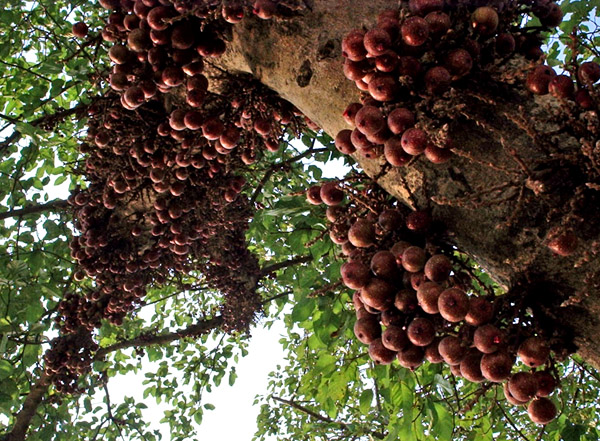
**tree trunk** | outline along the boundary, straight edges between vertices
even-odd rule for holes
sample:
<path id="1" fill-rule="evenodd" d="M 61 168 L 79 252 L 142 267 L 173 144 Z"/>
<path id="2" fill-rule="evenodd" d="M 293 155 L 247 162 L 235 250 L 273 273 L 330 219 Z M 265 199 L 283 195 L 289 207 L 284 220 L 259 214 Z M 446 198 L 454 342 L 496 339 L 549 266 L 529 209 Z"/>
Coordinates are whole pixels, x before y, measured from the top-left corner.
<path id="1" fill-rule="evenodd" d="M 598 232 L 591 220 L 598 214 L 595 208 L 576 208 L 582 204 L 592 207 L 596 192 L 577 174 L 581 171 L 565 158 L 570 155 L 581 156 L 581 142 L 566 129 L 550 137 L 548 132 L 562 128 L 552 122 L 558 104 L 553 98 L 533 96 L 524 89 L 523 78 L 530 65 L 522 59 L 500 68 L 493 82 L 484 76 L 474 77 L 467 85 L 456 83 L 455 90 L 446 95 L 437 112 L 447 119 L 456 155 L 447 164 L 435 165 L 420 157 L 408 166 L 387 171 L 379 179 L 379 184 L 402 202 L 420 209 L 431 208 L 435 219 L 447 227 L 447 241 L 472 257 L 502 286 L 527 299 L 527 304 L 547 330 L 574 343 L 570 350 L 576 349 L 588 362 L 600 368 L 600 349 L 596 343 L 600 330 L 599 266 L 592 257 Z M 333 137 L 346 126 L 341 115 L 348 103 L 359 100 L 359 90 L 343 76 L 340 41 L 349 30 L 364 26 L 372 27 L 379 12 L 391 6 L 389 1 L 377 0 L 369 1 L 317 1 L 299 17 L 289 20 L 261 20 L 250 16 L 235 26 L 229 50 L 218 62 L 225 70 L 250 72 L 295 105 Z M 548 234 L 566 223 L 580 238 L 579 250 L 571 257 L 555 256 L 546 246 Z M 379 175 L 384 160 L 357 159 L 370 176 Z M 514 85 L 497 79 L 505 72 L 515 73 Z M 572 208 L 585 213 L 585 220 L 578 223 Z M 567 125 L 576 126 L 580 121 L 570 121 Z"/>

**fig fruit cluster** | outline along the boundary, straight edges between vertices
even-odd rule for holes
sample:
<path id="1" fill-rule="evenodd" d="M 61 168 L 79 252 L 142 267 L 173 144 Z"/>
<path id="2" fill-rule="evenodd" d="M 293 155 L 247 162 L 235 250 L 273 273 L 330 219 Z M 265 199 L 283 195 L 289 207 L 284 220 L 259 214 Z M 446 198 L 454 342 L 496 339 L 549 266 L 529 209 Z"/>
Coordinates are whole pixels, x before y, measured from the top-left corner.
<path id="1" fill-rule="evenodd" d="M 411 0 L 402 2 L 400 10 L 386 10 L 378 16 L 377 25 L 371 29 L 355 29 L 345 36 L 342 42 L 343 68 L 345 76 L 363 92 L 361 102 L 350 103 L 342 115 L 350 127 L 339 132 L 335 140 L 336 147 L 344 154 L 358 153 L 367 158 L 384 157 L 386 162 L 395 167 L 406 165 L 412 159 L 422 154 L 433 163 L 444 163 L 452 157 L 452 140 L 433 128 L 427 115 L 437 101 L 444 100 L 450 90 L 468 90 L 470 81 L 485 79 L 487 74 L 516 54 L 521 54 L 535 61 L 541 57 L 540 29 L 524 29 L 517 25 L 525 13 L 539 17 L 543 28 L 555 27 L 562 21 L 562 12 L 556 4 L 547 0 L 478 2 L 474 1 L 458 2 L 442 0 Z M 436 121 L 437 126 L 442 127 L 444 121 Z"/>
<path id="2" fill-rule="evenodd" d="M 522 314 L 513 303 L 501 301 L 503 296 L 472 294 L 470 288 L 471 278 L 454 263 L 452 253 L 434 246 L 436 227 L 427 211 L 407 212 L 373 196 L 369 190 L 356 192 L 335 182 L 329 182 L 311 188 L 307 193 L 309 203 L 327 203 L 327 218 L 331 223 L 329 229 L 332 241 L 341 246 L 346 259 L 340 270 L 343 285 L 355 291 L 353 297 L 356 319 L 354 330 L 356 338 L 368 347 L 369 356 L 376 364 L 389 364 L 396 361 L 403 367 L 413 370 L 425 363 L 446 363 L 454 375 L 476 383 L 487 382 L 502 383 L 506 399 L 512 404 L 527 407 L 531 421 L 545 425 L 557 415 L 556 407 L 548 397 L 558 384 L 551 368 L 551 348 L 543 333 L 525 320 L 514 320 Z"/>
<path id="3" fill-rule="evenodd" d="M 576 103 L 581 110 L 590 110 L 598 108 L 596 84 L 600 79 L 600 65 L 593 61 L 587 61 L 580 64 L 570 72 L 568 71 L 562 74 L 558 75 L 553 67 L 542 64 L 537 65 L 530 70 L 526 78 L 525 84 L 528 90 L 536 95 L 545 95 L 549 94 L 562 101 L 572 102 Z"/>
<path id="4" fill-rule="evenodd" d="M 122 106 L 132 111 L 148 101 L 168 99 L 170 103 L 167 118 L 156 128 L 161 136 L 169 136 L 182 143 L 199 147 L 208 162 L 220 155 L 238 154 L 247 165 L 253 163 L 262 149 L 276 151 L 285 126 L 296 122 L 296 131 L 303 120 L 296 108 L 247 76 L 229 75 L 213 68 L 210 74 L 206 73 L 207 65 L 226 51 L 225 35 L 233 24 L 240 21 L 250 6 L 250 2 L 208 2 L 193 4 L 185 2 L 157 1 L 115 2 L 111 0 L 108 5 L 112 11 L 102 34 L 105 40 L 113 43 L 108 55 L 114 64 L 108 80 L 111 88 L 119 93 Z M 255 10 L 267 10 L 277 3 L 269 1 L 256 1 Z"/>

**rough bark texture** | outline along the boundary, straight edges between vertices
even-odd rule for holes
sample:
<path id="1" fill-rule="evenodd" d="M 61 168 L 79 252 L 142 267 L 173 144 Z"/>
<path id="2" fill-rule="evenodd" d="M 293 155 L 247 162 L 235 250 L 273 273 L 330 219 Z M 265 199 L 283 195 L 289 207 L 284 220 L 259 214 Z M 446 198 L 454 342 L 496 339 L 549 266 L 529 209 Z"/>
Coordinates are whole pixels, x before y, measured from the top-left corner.
<path id="1" fill-rule="evenodd" d="M 379 183 L 389 192 L 404 202 L 419 209 L 431 208 L 435 219 L 448 226 L 448 241 L 473 257 L 502 285 L 531 300 L 527 302 L 547 328 L 572 340 L 579 353 L 596 367 L 600 367 L 600 351 L 596 343 L 600 330 L 600 294 L 596 284 L 599 265 L 581 261 L 584 245 L 574 258 L 553 256 L 544 243 L 550 229 L 558 225 L 563 217 L 554 213 L 566 205 L 575 191 L 576 172 L 564 168 L 559 160 L 549 160 L 546 145 L 554 140 L 534 136 L 535 130 L 552 131 L 552 125 L 539 126 L 534 120 L 546 121 L 554 111 L 552 99 L 533 99 L 517 78 L 515 85 L 492 90 L 487 85 L 469 84 L 469 93 L 451 99 L 452 106 L 446 109 L 451 122 L 450 129 L 458 155 L 445 165 L 434 165 L 421 158 L 407 167 L 391 170 L 379 178 Z M 349 30 L 363 26 L 373 26 L 377 13 L 394 3 L 382 0 L 363 2 L 338 0 L 334 1 L 315 1 L 311 10 L 290 21 L 250 18 L 235 26 L 230 49 L 218 63 L 226 69 L 249 72 L 294 104 L 332 136 L 346 127 L 341 115 L 347 104 L 360 98 L 358 90 L 342 74 L 341 39 Z M 577 233 L 586 245 L 598 238 L 592 222 L 582 222 Z M 368 175 L 378 176 L 383 161 L 358 159 Z M 558 143 L 565 154 L 581 148 L 573 137 L 561 135 Z"/>

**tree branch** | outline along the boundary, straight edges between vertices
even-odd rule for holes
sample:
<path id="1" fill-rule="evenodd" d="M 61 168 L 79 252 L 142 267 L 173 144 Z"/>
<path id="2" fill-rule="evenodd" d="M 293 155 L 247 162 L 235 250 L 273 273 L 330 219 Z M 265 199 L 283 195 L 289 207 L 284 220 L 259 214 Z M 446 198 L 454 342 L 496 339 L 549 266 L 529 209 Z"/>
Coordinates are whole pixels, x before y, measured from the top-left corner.
<path id="1" fill-rule="evenodd" d="M 275 164 L 271 165 L 262 178 L 256 187 L 250 200 L 251 204 L 255 202 L 263 188 L 275 171 L 283 169 L 293 163 L 301 160 L 321 151 L 326 151 L 329 149 L 325 148 L 315 149 L 314 146 L 316 141 L 316 137 L 314 137 L 310 147 L 304 152 L 286 160 Z"/>
<path id="2" fill-rule="evenodd" d="M 65 200 L 56 199 L 46 203 L 33 205 L 18 209 L 15 209 L 4 212 L 0 212 L 0 220 L 4 219 L 32 214 L 40 213 L 48 211 L 61 211 L 65 208 L 69 206 L 68 202 Z"/>
<path id="3" fill-rule="evenodd" d="M 145 347 L 155 345 L 163 345 L 187 337 L 193 337 L 208 332 L 217 328 L 224 322 L 221 316 L 216 317 L 206 320 L 200 322 L 183 329 L 170 333 L 154 336 L 142 335 L 134 339 L 126 340 L 98 350 L 94 357 L 94 360 L 99 360 L 108 354 L 117 350 L 135 347 Z M 50 377 L 44 373 L 42 375 L 31 389 L 25 401 L 21 410 L 17 413 L 15 424 L 3 441 L 24 441 L 29 425 L 50 385 Z"/>
<path id="4" fill-rule="evenodd" d="M 222 316 L 217 316 L 210 319 L 202 321 L 183 329 L 170 333 L 152 336 L 145 334 L 129 340 L 125 340 L 107 347 L 99 349 L 94 356 L 94 360 L 99 360 L 110 353 L 119 350 L 134 347 L 143 347 L 167 344 L 187 337 L 191 337 L 200 335 L 216 329 L 222 325 L 223 321 Z"/>
<path id="5" fill-rule="evenodd" d="M 16 416 L 13 428 L 7 435 L 5 439 L 7 441 L 23 441 L 32 419 L 43 399 L 49 387 L 49 376 L 44 372 L 33 386 L 25 400 L 22 408 Z"/>
<path id="6" fill-rule="evenodd" d="M 266 266 L 266 267 L 262 268 L 258 277 L 262 278 L 271 273 L 287 267 L 295 265 L 309 262 L 313 260 L 313 256 L 298 256 L 298 257 L 281 262 Z"/>
<path id="7" fill-rule="evenodd" d="M 44 115 L 28 123 L 30 125 L 36 127 L 40 126 L 53 125 L 57 122 L 72 115 L 83 112 L 88 108 L 89 104 L 81 102 L 70 109 L 63 109 L 51 114 Z M 22 138 L 23 134 L 16 129 L 14 132 L 0 143 L 0 153 L 1 153 L 12 144 L 18 141 Z"/>
<path id="8" fill-rule="evenodd" d="M 287 405 L 301 412 L 314 418 L 315 419 L 326 423 L 339 425 L 342 429 L 346 431 L 351 432 L 346 423 L 336 421 L 328 417 L 315 412 L 299 404 L 294 401 L 285 399 L 277 396 L 272 395 L 271 398 L 277 401 Z M 377 432 L 370 431 L 369 434 L 378 439 L 384 439 L 385 435 L 381 433 Z"/>

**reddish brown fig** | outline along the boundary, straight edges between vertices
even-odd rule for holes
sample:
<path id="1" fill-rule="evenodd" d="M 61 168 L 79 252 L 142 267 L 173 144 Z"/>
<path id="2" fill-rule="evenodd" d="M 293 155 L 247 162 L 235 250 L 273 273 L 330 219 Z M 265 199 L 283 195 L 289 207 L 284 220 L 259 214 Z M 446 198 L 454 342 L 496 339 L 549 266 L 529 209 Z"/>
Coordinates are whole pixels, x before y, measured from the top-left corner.
<path id="1" fill-rule="evenodd" d="M 548 87 L 549 92 L 555 97 L 561 99 L 573 99 L 575 91 L 574 84 L 572 80 L 569 76 L 565 75 L 558 75 L 550 80 Z"/>
<path id="2" fill-rule="evenodd" d="M 180 67 L 174 66 L 165 68 L 162 72 L 161 78 L 165 85 L 171 87 L 175 87 L 181 85 L 185 79 L 185 75 L 183 71 Z"/>
<path id="3" fill-rule="evenodd" d="M 425 264 L 426 259 L 426 255 L 425 250 L 419 247 L 411 246 L 404 250 L 402 257 L 402 265 L 405 270 L 414 273 L 418 272 L 422 270 Z"/>
<path id="4" fill-rule="evenodd" d="M 418 15 L 424 15 L 428 13 L 428 12 L 442 10 L 445 4 L 444 0 L 409 0 L 408 5 L 411 12 Z"/>
<path id="5" fill-rule="evenodd" d="M 355 323 L 354 328 L 354 332 L 358 340 L 364 344 L 369 344 L 373 341 L 377 339 L 381 336 L 381 327 L 377 319 L 374 315 L 369 314 L 369 316 L 358 319 Z"/>
<path id="6" fill-rule="evenodd" d="M 375 28 L 365 33 L 363 41 L 365 48 L 370 55 L 376 57 L 381 55 L 387 51 L 390 47 L 392 43 L 392 40 L 389 34 L 383 29 L 379 28 Z"/>
<path id="7" fill-rule="evenodd" d="M 396 135 L 389 138 L 384 144 L 384 156 L 387 162 L 391 165 L 395 167 L 401 167 L 405 165 L 410 162 L 413 158 L 413 156 L 408 154 L 403 148 L 400 136 Z"/>
<path id="8" fill-rule="evenodd" d="M 378 56 L 375 60 L 375 66 L 378 71 L 387 73 L 394 72 L 398 66 L 399 61 L 398 56 L 394 51 L 388 51 Z"/>
<path id="9" fill-rule="evenodd" d="M 448 278 L 452 269 L 452 265 L 449 259 L 444 255 L 440 254 L 436 254 L 429 258 L 426 263 L 424 268 L 424 272 L 427 278 L 431 281 L 439 283 L 446 281 Z"/>
<path id="10" fill-rule="evenodd" d="M 426 15 L 425 18 L 429 25 L 429 30 L 432 38 L 439 38 L 446 34 L 451 27 L 452 23 L 450 17 L 446 13 L 439 11 L 434 11 Z"/>
<path id="11" fill-rule="evenodd" d="M 364 32 L 358 30 L 354 30 L 347 34 L 342 41 L 342 55 L 347 58 L 353 61 L 360 61 L 364 59 L 367 55 L 367 51 L 363 44 L 364 38 Z"/>
<path id="12" fill-rule="evenodd" d="M 399 210 L 395 209 L 384 209 L 380 214 L 378 218 L 378 222 L 382 229 L 389 232 L 394 231 L 402 227 L 404 219 L 403 215 Z"/>
<path id="13" fill-rule="evenodd" d="M 354 127 L 356 114 L 357 114 L 360 109 L 362 108 L 362 104 L 354 102 L 354 103 L 349 104 L 346 108 L 343 113 L 344 121 L 345 119 L 346 123 L 353 127 Z"/>
<path id="14" fill-rule="evenodd" d="M 579 89 L 575 95 L 575 102 L 582 108 L 588 110 L 594 108 L 596 105 L 594 100 L 587 89 Z"/>
<path id="15" fill-rule="evenodd" d="M 394 254 L 389 251 L 378 251 L 371 259 L 370 266 L 371 270 L 375 276 L 390 280 L 392 280 L 397 277 L 399 271 Z"/>
<path id="16" fill-rule="evenodd" d="M 517 406 L 523 405 L 527 404 L 528 400 L 526 401 L 517 400 L 510 392 L 509 388 L 508 387 L 508 382 L 503 383 L 503 390 L 505 397 L 510 404 Z"/>
<path id="17" fill-rule="evenodd" d="M 386 74 L 375 74 L 368 84 L 368 90 L 370 94 L 375 100 L 383 102 L 391 101 L 395 99 L 398 91 L 398 84 L 396 80 L 393 76 Z"/>
<path id="18" fill-rule="evenodd" d="M 469 52 L 464 49 L 455 49 L 449 52 L 446 59 L 446 65 L 448 69 L 452 75 L 461 76 L 468 74 L 471 70 L 473 66 L 473 61 L 471 56 Z"/>
<path id="19" fill-rule="evenodd" d="M 506 337 L 504 332 L 495 326 L 490 324 L 486 324 L 477 328 L 474 333 L 473 340 L 474 345 L 481 353 L 487 354 L 495 352 L 505 343 Z"/>
<path id="20" fill-rule="evenodd" d="M 385 126 L 386 122 L 382 112 L 376 107 L 368 105 L 363 107 L 356 113 L 355 122 L 356 128 L 366 135 L 374 134 L 380 131 Z"/>
<path id="21" fill-rule="evenodd" d="M 528 401 L 536 395 L 538 388 L 537 378 L 531 372 L 517 372 L 511 376 L 508 382 L 508 388 L 512 396 L 519 401 Z"/>
<path id="22" fill-rule="evenodd" d="M 404 132 L 401 138 L 401 143 L 402 147 L 407 154 L 413 155 L 418 155 L 424 152 L 426 148 L 430 141 L 428 136 L 424 130 L 417 128 L 410 128 Z"/>
<path id="23" fill-rule="evenodd" d="M 478 8 L 473 12 L 472 17 L 472 25 L 474 29 L 482 35 L 490 35 L 494 33 L 498 26 L 499 22 L 499 18 L 498 13 L 491 7 L 487 6 L 483 6 Z"/>
<path id="24" fill-rule="evenodd" d="M 519 346 L 517 353 L 523 363 L 530 367 L 538 367 L 547 362 L 550 354 L 550 350 L 546 341 L 539 337 L 529 337 Z"/>
<path id="25" fill-rule="evenodd" d="M 405 318 L 403 313 L 399 312 L 394 306 L 389 309 L 385 311 L 383 311 L 380 315 L 381 324 L 387 327 L 392 326 L 402 326 Z"/>
<path id="26" fill-rule="evenodd" d="M 275 14 L 277 9 L 277 5 L 274 1 L 270 0 L 256 0 L 253 9 L 253 13 L 260 18 L 266 20 L 271 19 Z"/>
<path id="27" fill-rule="evenodd" d="M 400 56 L 398 62 L 398 71 L 399 75 L 403 76 L 407 76 L 415 79 L 421 74 L 422 68 L 421 64 L 416 57 L 408 56 Z"/>
<path id="28" fill-rule="evenodd" d="M 439 95 L 445 92 L 450 86 L 452 79 L 450 72 L 445 68 L 440 66 L 436 66 L 428 70 L 425 75 L 425 82 L 426 88 L 429 93 L 433 95 Z"/>
<path id="29" fill-rule="evenodd" d="M 472 326 L 480 326 L 490 321 L 493 317 L 494 313 L 494 309 L 493 304 L 488 301 L 482 297 L 471 297 L 469 300 L 469 311 L 465 317 L 465 321 Z"/>
<path id="30" fill-rule="evenodd" d="M 142 88 L 138 86 L 131 86 L 125 90 L 123 95 L 123 99 L 130 108 L 134 109 L 140 106 L 144 103 L 146 98 L 144 92 Z"/>
<path id="31" fill-rule="evenodd" d="M 370 67 L 366 61 L 356 62 L 346 59 L 343 65 L 343 70 L 344 76 L 350 80 L 355 81 L 362 80 L 366 76 L 368 72 Z"/>
<path id="32" fill-rule="evenodd" d="M 395 243 L 390 250 L 393 253 L 396 258 L 397 264 L 401 266 L 402 264 L 402 255 L 405 249 L 411 246 L 412 246 L 412 244 L 408 242 L 404 241 L 400 241 L 396 243 Z"/>
<path id="33" fill-rule="evenodd" d="M 331 222 L 336 222 L 345 212 L 345 211 L 344 207 L 338 206 L 329 206 L 326 210 L 326 215 L 327 219 Z"/>
<path id="34" fill-rule="evenodd" d="M 555 27 L 560 25 L 563 19 L 563 14 L 562 10 L 558 4 L 553 2 L 548 5 L 546 10 L 544 14 L 539 17 L 542 25 L 550 27 Z"/>
<path id="35" fill-rule="evenodd" d="M 401 366 L 411 370 L 416 368 L 422 364 L 424 359 L 424 348 L 410 344 L 410 345 L 397 353 L 397 358 Z"/>
<path id="36" fill-rule="evenodd" d="M 344 192 L 341 190 L 336 182 L 328 182 L 323 184 L 322 184 L 320 192 L 321 199 L 326 205 L 331 206 L 336 206 L 340 204 L 343 200 L 344 196 Z"/>
<path id="37" fill-rule="evenodd" d="M 358 261 L 350 261 L 352 262 L 347 262 L 342 265 L 340 270 L 343 282 L 348 288 L 353 289 L 359 289 L 367 284 L 371 277 L 369 268 L 365 265 Z"/>
<path id="38" fill-rule="evenodd" d="M 355 152 L 356 149 L 352 142 L 351 136 L 353 130 L 345 129 L 340 131 L 337 135 L 335 139 L 335 146 L 341 153 L 349 155 Z"/>
<path id="39" fill-rule="evenodd" d="M 309 188 L 306 193 L 306 197 L 308 202 L 313 205 L 319 205 L 323 203 L 322 199 L 321 198 L 321 186 L 316 185 Z"/>
<path id="40" fill-rule="evenodd" d="M 138 53 L 142 52 L 147 51 L 153 47 L 148 30 L 144 29 L 137 28 L 128 33 L 127 39 L 127 43 L 130 49 Z"/>
<path id="41" fill-rule="evenodd" d="M 557 383 L 555 378 L 550 371 L 535 371 L 534 375 L 538 383 L 538 388 L 535 396 L 541 397 L 545 397 L 551 394 L 555 390 Z"/>
<path id="42" fill-rule="evenodd" d="M 530 418 L 534 423 L 539 424 L 547 424 L 553 420 L 557 414 L 557 410 L 555 405 L 550 399 L 546 398 L 536 398 L 529 404 L 528 409 L 528 414 Z"/>
<path id="43" fill-rule="evenodd" d="M 240 22 L 244 16 L 244 10 L 241 4 L 233 3 L 227 5 L 223 5 L 222 14 L 223 18 L 229 23 L 236 24 Z"/>
<path id="44" fill-rule="evenodd" d="M 526 86 L 528 90 L 535 94 L 540 95 L 544 95 L 548 93 L 549 89 L 549 83 L 556 75 L 555 71 L 551 67 L 543 65 L 541 65 L 534 68 L 528 75 L 526 81 Z"/>
<path id="45" fill-rule="evenodd" d="M 206 139 L 211 140 L 217 140 L 221 136 L 225 129 L 223 122 L 219 118 L 215 117 L 210 117 L 202 124 L 202 134 Z"/>
<path id="46" fill-rule="evenodd" d="M 424 210 L 420 210 L 409 213 L 406 218 L 406 225 L 409 230 L 416 232 L 422 233 L 426 232 L 429 228 L 431 224 L 432 220 L 431 215 L 428 211 Z"/>
<path id="47" fill-rule="evenodd" d="M 352 132 L 350 136 L 351 141 L 353 145 L 356 149 L 360 149 L 363 150 L 373 148 L 374 146 L 372 142 L 368 140 L 366 136 L 356 128 Z"/>
<path id="48" fill-rule="evenodd" d="M 515 39 L 512 34 L 508 33 L 500 33 L 496 38 L 495 47 L 497 53 L 501 56 L 506 56 L 511 54 L 515 51 L 516 43 Z"/>
<path id="49" fill-rule="evenodd" d="M 87 36 L 88 32 L 88 27 L 86 23 L 82 22 L 78 22 L 72 25 L 72 32 L 74 36 L 80 38 L 84 38 Z"/>
<path id="50" fill-rule="evenodd" d="M 193 110 L 186 112 L 184 119 L 184 123 L 187 128 L 191 130 L 199 130 L 204 122 L 204 118 L 200 112 Z"/>
<path id="51" fill-rule="evenodd" d="M 408 337 L 412 344 L 419 346 L 427 346 L 434 340 L 435 336 L 435 328 L 433 324 L 429 319 L 423 318 L 415 318 L 409 325 L 406 332 Z"/>
<path id="52" fill-rule="evenodd" d="M 410 343 L 406 332 L 400 326 L 390 325 L 385 330 L 382 335 L 382 342 L 385 347 L 389 349 L 397 352 L 402 350 L 407 347 Z"/>
<path id="53" fill-rule="evenodd" d="M 426 313 L 431 314 L 436 314 L 439 312 L 438 305 L 438 299 L 443 290 L 442 286 L 434 282 L 424 282 L 418 287 L 417 292 L 417 298 L 419 305 Z"/>
<path id="54" fill-rule="evenodd" d="M 440 354 L 446 363 L 450 365 L 457 365 L 461 363 L 464 358 L 466 354 L 466 348 L 462 344 L 461 340 L 457 337 L 453 336 L 447 336 L 442 338 L 438 346 L 438 350 Z"/>
<path id="55" fill-rule="evenodd" d="M 418 306 L 416 294 L 413 290 L 409 289 L 404 289 L 397 292 L 395 296 L 394 302 L 394 306 L 400 311 L 404 313 L 410 313 L 414 311 Z"/>
<path id="56" fill-rule="evenodd" d="M 378 278 L 371 278 L 361 290 L 361 298 L 366 305 L 371 307 L 380 311 L 384 311 L 390 308 L 394 302 L 394 295 L 395 291 L 394 286 L 383 280 Z"/>
<path id="57" fill-rule="evenodd" d="M 384 346 L 380 338 L 374 340 L 370 343 L 368 352 L 370 356 L 376 364 L 386 365 L 392 363 L 396 356 L 396 352 L 389 349 Z"/>
<path id="58" fill-rule="evenodd" d="M 577 250 L 578 244 L 578 238 L 572 231 L 568 231 L 563 233 L 549 241 L 547 245 L 550 250 L 555 253 L 561 256 L 568 256 L 573 254 Z"/>
<path id="59" fill-rule="evenodd" d="M 427 21 L 421 17 L 413 16 L 405 19 L 401 27 L 401 33 L 403 41 L 410 46 L 420 46 L 426 42 L 429 36 L 429 25 Z"/>
<path id="60" fill-rule="evenodd" d="M 448 162 L 452 158 L 453 154 L 452 150 L 448 148 L 440 148 L 432 144 L 428 144 L 424 152 L 426 158 L 431 162 L 435 164 L 440 164 Z"/>
<path id="61" fill-rule="evenodd" d="M 167 29 L 169 25 L 168 20 L 173 13 L 171 9 L 165 6 L 158 6 L 151 9 L 147 14 L 147 22 L 150 28 L 156 31 L 163 31 Z"/>
<path id="62" fill-rule="evenodd" d="M 392 133 L 396 135 L 400 135 L 410 128 L 414 125 L 416 121 L 414 113 L 408 109 L 404 108 L 396 108 L 390 112 L 387 118 L 387 123 L 388 127 Z"/>
<path id="63" fill-rule="evenodd" d="M 110 48 L 108 52 L 109 58 L 116 64 L 123 64 L 130 60 L 131 54 L 129 50 L 124 45 L 116 44 Z"/>
<path id="64" fill-rule="evenodd" d="M 469 350 L 466 355 L 463 359 L 460 364 L 460 370 L 461 376 L 470 381 L 478 383 L 483 381 L 486 379 L 481 372 L 480 364 L 483 354 L 475 350 Z"/>
<path id="65" fill-rule="evenodd" d="M 491 354 L 485 354 L 482 358 L 480 367 L 485 378 L 493 382 L 501 382 L 507 379 L 510 375 L 512 367 L 514 363 L 512 358 L 504 351 L 498 351 Z"/>
<path id="66" fill-rule="evenodd" d="M 459 288 L 449 288 L 442 292 L 438 300 L 438 309 L 443 318 L 451 322 L 457 322 L 464 319 L 469 309 L 469 299 L 465 292 Z"/>
<path id="67" fill-rule="evenodd" d="M 436 338 L 432 343 L 425 348 L 425 358 L 431 363 L 440 363 L 444 360 L 439 351 L 439 343 L 440 339 Z"/>
<path id="68" fill-rule="evenodd" d="M 374 224 L 370 220 L 364 219 L 357 219 L 351 227 L 348 233 L 348 237 L 351 244 L 359 248 L 369 247 L 375 243 L 375 229 Z"/>
<path id="69" fill-rule="evenodd" d="M 592 85 L 600 79 L 600 66 L 598 63 L 589 61 L 590 62 L 585 62 L 580 65 L 577 70 L 577 77 L 582 84 L 586 85 Z"/>

